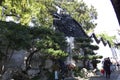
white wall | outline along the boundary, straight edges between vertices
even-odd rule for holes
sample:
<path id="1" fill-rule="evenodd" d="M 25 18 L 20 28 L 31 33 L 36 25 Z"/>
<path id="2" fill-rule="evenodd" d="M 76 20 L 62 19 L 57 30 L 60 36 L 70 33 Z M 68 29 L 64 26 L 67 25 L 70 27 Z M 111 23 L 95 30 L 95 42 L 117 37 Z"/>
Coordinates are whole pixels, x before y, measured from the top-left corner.
<path id="1" fill-rule="evenodd" d="M 92 37 L 93 43 L 91 44 L 99 46 L 99 49 L 93 52 L 97 53 L 97 55 L 102 55 L 103 57 L 103 58 L 98 60 L 102 61 L 97 65 L 98 69 L 101 69 L 102 67 L 102 62 L 104 59 L 105 58 L 110 57 L 112 59 L 113 58 L 113 54 L 111 50 L 111 49 L 108 44 L 105 46 L 104 45 L 102 41 L 101 40 L 99 44 L 95 42 L 97 41 L 93 40 L 95 39 L 93 38 Z"/>

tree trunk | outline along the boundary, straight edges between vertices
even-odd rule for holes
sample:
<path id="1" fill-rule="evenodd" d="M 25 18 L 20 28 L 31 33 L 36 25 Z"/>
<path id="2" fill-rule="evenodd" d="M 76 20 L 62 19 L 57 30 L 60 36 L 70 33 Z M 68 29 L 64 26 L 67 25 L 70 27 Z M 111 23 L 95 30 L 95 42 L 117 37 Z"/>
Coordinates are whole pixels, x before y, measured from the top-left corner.
<path id="1" fill-rule="evenodd" d="M 35 53 L 39 51 L 40 50 L 36 50 L 32 52 L 31 52 L 27 58 L 26 61 L 26 71 L 30 68 L 30 64 L 32 57 L 34 54 Z"/>

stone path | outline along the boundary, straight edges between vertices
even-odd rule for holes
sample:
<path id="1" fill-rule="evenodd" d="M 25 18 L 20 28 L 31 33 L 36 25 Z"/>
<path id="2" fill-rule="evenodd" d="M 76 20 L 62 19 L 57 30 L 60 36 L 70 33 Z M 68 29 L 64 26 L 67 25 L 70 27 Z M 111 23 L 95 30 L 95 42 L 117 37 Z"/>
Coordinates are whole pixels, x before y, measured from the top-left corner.
<path id="1" fill-rule="evenodd" d="M 118 80 L 120 80 L 120 74 L 117 79 Z"/>
<path id="2" fill-rule="evenodd" d="M 100 76 L 102 75 L 97 75 L 93 77 L 91 77 L 87 79 L 80 78 L 78 79 L 69 78 L 71 79 L 64 79 L 67 80 L 120 80 L 120 71 L 115 71 L 111 73 L 111 75 L 110 79 L 106 78 L 105 75 L 103 76 L 104 75 Z"/>
<path id="3" fill-rule="evenodd" d="M 108 79 L 104 76 L 99 76 L 99 75 L 92 77 L 88 79 L 84 79 L 87 80 L 120 80 L 120 71 L 114 71 L 116 72 L 112 72 L 111 75 L 110 79 Z"/>

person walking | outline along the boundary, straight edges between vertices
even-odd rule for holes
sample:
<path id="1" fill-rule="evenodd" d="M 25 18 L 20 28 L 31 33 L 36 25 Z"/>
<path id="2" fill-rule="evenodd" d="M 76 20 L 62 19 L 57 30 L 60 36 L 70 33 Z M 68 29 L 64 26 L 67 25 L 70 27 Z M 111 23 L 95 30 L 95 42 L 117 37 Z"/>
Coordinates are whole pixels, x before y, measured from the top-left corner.
<path id="1" fill-rule="evenodd" d="M 56 69 L 54 73 L 55 73 L 55 80 L 59 80 L 58 73 L 58 71 Z"/>
<path id="2" fill-rule="evenodd" d="M 111 72 L 110 68 L 111 64 L 111 62 L 109 58 L 109 57 L 105 59 L 104 64 L 104 69 L 106 74 L 106 78 L 110 78 Z"/>
<path id="3" fill-rule="evenodd" d="M 117 62 L 117 70 L 119 70 L 119 68 L 120 64 Z"/>

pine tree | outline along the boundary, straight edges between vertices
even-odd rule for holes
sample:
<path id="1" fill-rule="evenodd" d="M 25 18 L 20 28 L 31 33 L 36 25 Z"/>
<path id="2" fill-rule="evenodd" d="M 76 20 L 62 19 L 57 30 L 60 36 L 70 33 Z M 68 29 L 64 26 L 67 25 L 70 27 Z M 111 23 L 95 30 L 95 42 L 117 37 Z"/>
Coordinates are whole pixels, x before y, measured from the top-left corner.
<path id="1" fill-rule="evenodd" d="M 95 45 L 91 45 L 90 41 L 91 43 L 91 39 L 89 38 L 76 38 L 75 41 L 75 48 L 73 50 L 73 55 L 74 53 L 73 59 L 78 60 L 82 60 L 83 64 L 84 69 L 85 68 L 89 68 L 86 63 L 89 59 L 90 62 L 90 60 L 102 58 L 102 56 L 97 56 L 95 52 L 94 51 L 94 50 L 98 50 L 99 48 L 99 47 Z"/>

